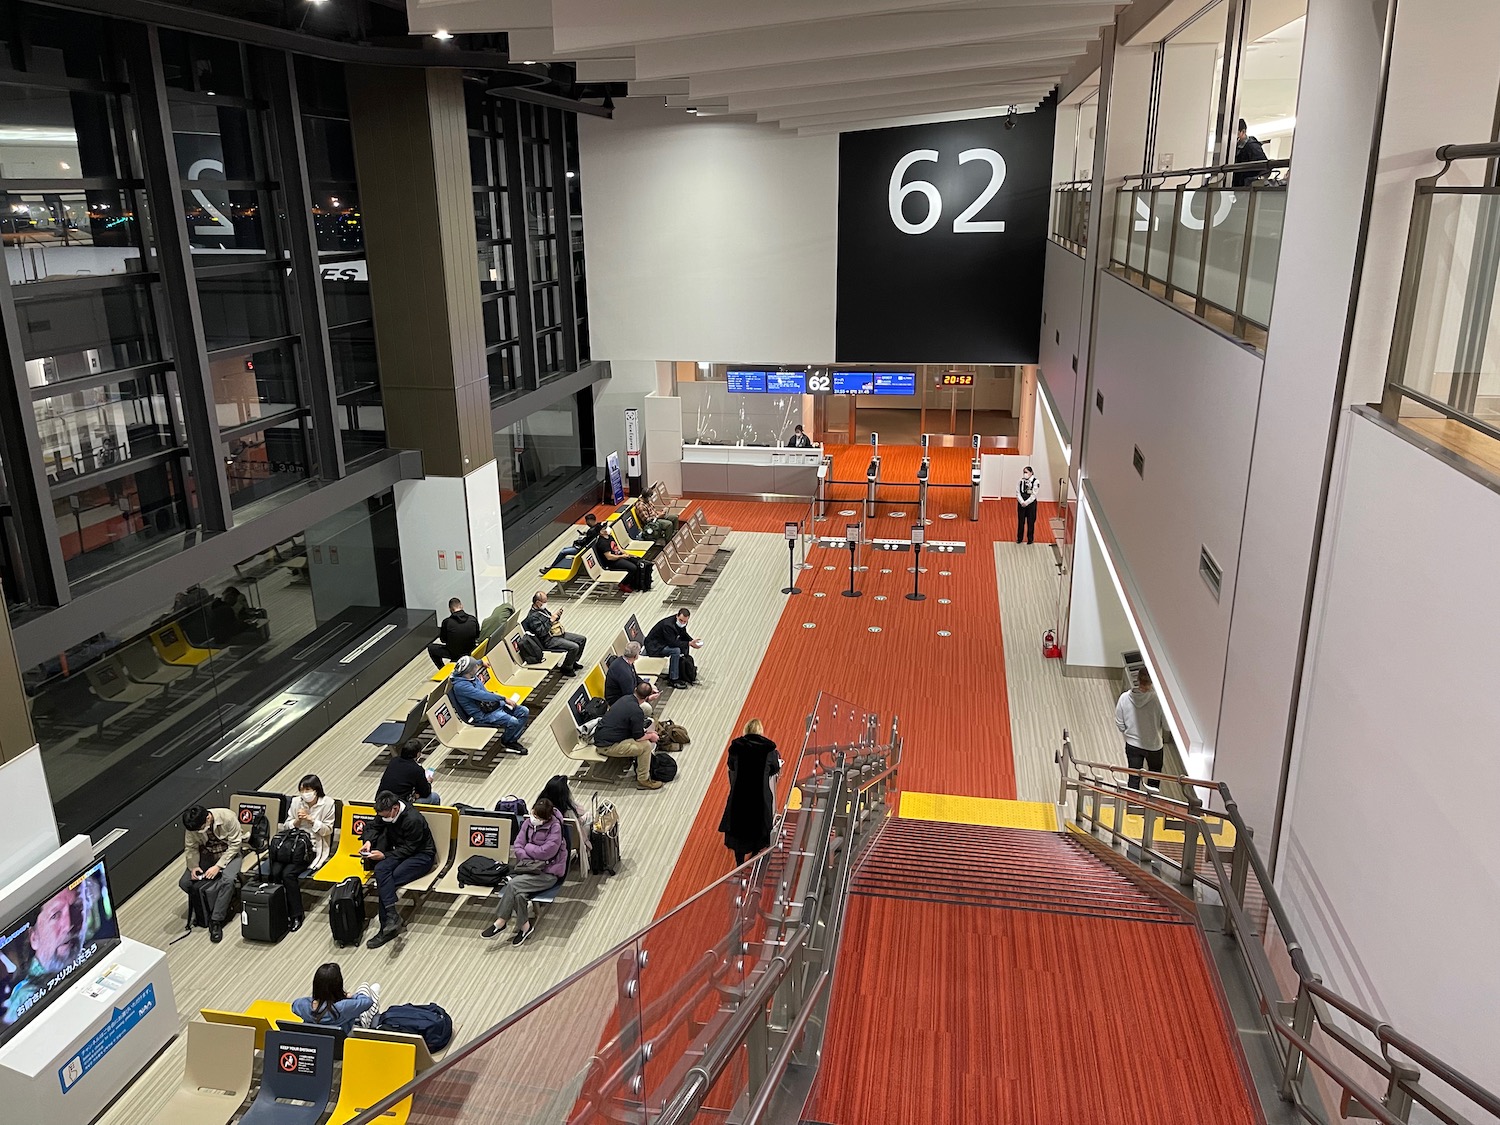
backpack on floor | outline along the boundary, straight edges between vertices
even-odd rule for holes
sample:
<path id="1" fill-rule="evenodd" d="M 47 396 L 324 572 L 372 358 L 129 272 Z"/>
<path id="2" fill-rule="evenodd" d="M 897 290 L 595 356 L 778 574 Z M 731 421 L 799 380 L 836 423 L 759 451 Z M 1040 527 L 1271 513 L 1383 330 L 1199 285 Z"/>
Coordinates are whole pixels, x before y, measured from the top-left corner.
<path id="1" fill-rule="evenodd" d="M 506 881 L 510 870 L 509 865 L 488 857 L 475 855 L 466 859 L 458 866 L 457 879 L 460 887 L 473 886 L 498 887 Z"/>
<path id="2" fill-rule="evenodd" d="M 680 747 L 689 745 L 691 741 L 685 726 L 672 720 L 665 720 L 656 725 L 659 736 L 659 748 L 664 751 L 671 752 Z"/>
<path id="3" fill-rule="evenodd" d="M 333 938 L 339 946 L 351 946 L 358 945 L 363 936 L 366 921 L 364 883 L 358 876 L 350 876 L 339 883 L 329 895 L 329 911 L 330 925 Z"/>
<path id="4" fill-rule="evenodd" d="M 523 632 L 518 638 L 516 645 L 517 651 L 522 661 L 527 664 L 536 664 L 542 662 L 545 658 L 545 651 L 539 641 L 531 634 Z"/>
<path id="5" fill-rule="evenodd" d="M 650 775 L 653 780 L 664 782 L 670 782 L 676 779 L 678 769 L 677 762 L 665 752 L 657 751 L 652 754 L 650 769 Z"/>
<path id="6" fill-rule="evenodd" d="M 679 672 L 679 678 L 685 682 L 691 684 L 696 683 L 698 676 L 695 661 L 692 656 L 683 652 L 678 658 Z"/>
<path id="7" fill-rule="evenodd" d="M 305 868 L 311 865 L 314 855 L 314 849 L 311 835 L 304 829 L 283 829 L 272 838 L 269 845 L 269 859 L 294 870 Z"/>
<path id="8" fill-rule="evenodd" d="M 453 1026 L 451 1018 L 445 1010 L 436 1004 L 415 1005 L 411 1004 L 400 1004 L 384 1009 L 379 1020 L 379 1029 L 421 1036 L 430 1052 L 437 1052 L 448 1046 L 452 1038 Z"/>

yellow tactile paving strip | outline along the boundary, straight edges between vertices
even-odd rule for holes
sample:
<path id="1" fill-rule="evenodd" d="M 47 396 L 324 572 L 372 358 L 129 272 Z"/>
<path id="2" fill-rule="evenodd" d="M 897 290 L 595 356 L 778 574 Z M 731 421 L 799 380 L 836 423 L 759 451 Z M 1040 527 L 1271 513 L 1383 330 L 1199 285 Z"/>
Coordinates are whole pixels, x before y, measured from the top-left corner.
<path id="1" fill-rule="evenodd" d="M 901 818 L 1056 832 L 1058 827 L 1054 806 L 1049 803 L 910 792 L 902 792 L 898 814 Z"/>
<path id="2" fill-rule="evenodd" d="M 1211 830 L 1215 843 L 1222 848 L 1232 847 L 1235 840 L 1235 831 L 1232 824 L 1213 816 L 1208 816 L 1204 820 Z M 1126 812 L 1123 823 L 1123 835 L 1138 842 L 1144 833 L 1144 818 L 1141 814 Z M 1163 820 L 1158 819 L 1154 833 L 1154 841 L 1165 843 L 1183 843 L 1184 835 L 1180 828 L 1167 827 Z M 1099 810 L 1099 819 L 1105 829 L 1113 829 L 1114 807 L 1105 803 Z"/>

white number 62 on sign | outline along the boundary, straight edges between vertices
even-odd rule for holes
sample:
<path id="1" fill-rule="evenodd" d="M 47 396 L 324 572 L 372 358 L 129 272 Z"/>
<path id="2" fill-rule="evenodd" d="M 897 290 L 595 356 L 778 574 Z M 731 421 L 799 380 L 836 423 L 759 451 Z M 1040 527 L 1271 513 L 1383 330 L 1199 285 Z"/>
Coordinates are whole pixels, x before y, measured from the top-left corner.
<path id="1" fill-rule="evenodd" d="M 918 149 L 905 154 L 894 166 L 888 185 L 888 207 L 891 220 L 897 229 L 908 235 L 921 235 L 933 229 L 941 217 L 943 202 L 938 187 L 926 179 L 902 182 L 909 169 L 919 162 L 938 162 L 941 154 L 935 149 Z M 998 152 L 987 148 L 975 148 L 961 151 L 957 161 L 961 165 L 980 159 L 990 165 L 991 175 L 986 188 L 953 220 L 952 229 L 955 233 L 999 233 L 1005 230 L 1004 220 L 978 220 L 974 218 L 998 193 L 1006 178 L 1006 162 Z M 926 198 L 927 210 L 920 222 L 908 222 L 902 209 L 906 196 L 917 192 Z"/>

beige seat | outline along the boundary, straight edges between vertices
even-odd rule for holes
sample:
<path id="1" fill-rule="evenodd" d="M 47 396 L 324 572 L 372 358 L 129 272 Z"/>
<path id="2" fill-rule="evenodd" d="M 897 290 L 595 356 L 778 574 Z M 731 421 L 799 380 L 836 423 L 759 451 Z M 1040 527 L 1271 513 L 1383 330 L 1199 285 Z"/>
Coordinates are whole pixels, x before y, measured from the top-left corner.
<path id="1" fill-rule="evenodd" d="M 650 541 L 631 539 L 623 519 L 617 519 L 609 524 L 610 533 L 614 541 L 622 552 L 637 557 L 643 557 L 655 544 Z"/>
<path id="2" fill-rule="evenodd" d="M 658 557 L 656 564 L 658 576 L 669 585 L 676 587 L 691 587 L 699 581 L 701 575 L 685 570 L 673 570 L 668 557 L 665 553 Z"/>
<path id="3" fill-rule="evenodd" d="M 496 646 L 487 661 L 494 680 L 504 686 L 532 691 L 541 686 L 545 681 L 548 669 L 545 665 L 530 666 L 521 661 L 519 654 L 519 635 L 523 630 L 519 626 L 506 632 L 500 644 Z"/>
<path id="4" fill-rule="evenodd" d="M 459 812 L 453 807 L 415 804 L 414 808 L 422 814 L 432 833 L 437 853 L 437 860 L 431 871 L 401 886 L 398 893 L 412 893 L 414 904 L 413 911 L 431 893 L 453 865 Z"/>
<path id="5" fill-rule="evenodd" d="M 187 1046 L 183 1077 L 176 1091 L 152 1120 L 157 1125 L 226 1125 L 240 1108 L 250 1092 L 257 1034 L 251 1027 L 193 1020 L 186 1025 Z"/>
<path id="6" fill-rule="evenodd" d="M 105 701 L 123 704 L 128 704 L 151 698 L 164 692 L 164 685 L 152 682 L 141 682 L 131 678 L 120 656 L 114 655 L 99 661 L 87 668 L 85 673 L 93 693 Z"/>
<path id="7" fill-rule="evenodd" d="M 401 1043 L 410 1044 L 415 1052 L 415 1069 L 418 1074 L 435 1066 L 435 1061 L 428 1049 L 425 1041 L 421 1036 L 388 1030 L 370 1029 L 355 1027 L 350 1034 L 349 1039 L 364 1039 L 392 1043 Z M 452 1042 L 457 1042 L 457 1025 L 455 1024 Z"/>
<path id="8" fill-rule="evenodd" d="M 597 766 L 609 761 L 590 740 L 583 735 L 575 724 L 571 712 L 566 707 L 555 714 L 551 721 L 551 730 L 564 756 L 571 760 L 587 764 L 591 775 Z"/>
<path id="9" fill-rule="evenodd" d="M 510 852 L 512 819 L 500 813 L 477 813 L 463 812 L 458 815 L 456 846 L 452 862 L 432 889 L 432 893 L 468 897 L 486 897 L 495 889 L 487 886 L 459 886 L 458 871 L 465 860 L 477 856 L 505 862 Z"/>
<path id="10" fill-rule="evenodd" d="M 193 669 L 164 663 L 158 657 L 155 649 L 148 638 L 131 643 L 120 650 L 119 656 L 126 673 L 133 681 L 143 684 L 157 684 L 167 686 L 178 680 L 193 675 Z"/>
<path id="11" fill-rule="evenodd" d="M 650 657 L 643 654 L 637 657 L 636 666 L 636 671 L 639 675 L 647 677 L 664 674 L 668 669 L 670 662 L 670 658 L 664 657 Z M 611 650 L 617 657 L 622 657 L 625 653 L 629 640 L 625 630 L 621 630 L 614 640 Z"/>
<path id="12" fill-rule="evenodd" d="M 567 659 L 568 654 L 564 652 L 544 651 L 542 660 L 534 664 L 526 664 L 521 660 L 520 641 L 525 631 L 521 626 L 506 633 L 505 645 L 513 665 L 522 671 L 537 672 L 544 674 L 557 668 Z"/>
<path id="13" fill-rule="evenodd" d="M 242 1028 L 250 1033 L 253 1052 L 263 1050 L 264 1036 L 275 1029 L 272 1019 L 258 1012 L 233 1012 L 225 1010 L 202 1008 L 199 1013 L 203 1020 L 213 1025 L 224 1025 Z"/>
<path id="14" fill-rule="evenodd" d="M 703 510 L 700 506 L 694 513 L 692 519 L 705 531 L 708 536 L 718 542 L 722 542 L 732 529 L 728 527 L 716 526 L 707 523 Z"/>
<path id="15" fill-rule="evenodd" d="M 584 596 L 590 593 L 602 583 L 613 584 L 617 585 L 631 577 L 624 571 L 603 569 L 596 556 L 592 550 L 580 552 L 583 558 L 585 571 L 590 583 Z"/>
<path id="16" fill-rule="evenodd" d="M 462 754 L 469 760 L 484 753 L 500 736 L 499 728 L 471 726 L 462 719 L 448 694 L 444 692 L 427 711 L 428 722 L 442 745 L 451 751 Z"/>

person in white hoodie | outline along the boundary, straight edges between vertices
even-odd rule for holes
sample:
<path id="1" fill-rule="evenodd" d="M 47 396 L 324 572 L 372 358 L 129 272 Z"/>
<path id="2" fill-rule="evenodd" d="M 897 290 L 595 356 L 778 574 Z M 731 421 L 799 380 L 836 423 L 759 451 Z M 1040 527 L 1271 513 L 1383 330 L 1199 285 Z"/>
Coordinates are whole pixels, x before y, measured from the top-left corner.
<path id="1" fill-rule="evenodd" d="M 1124 736 L 1126 757 L 1130 768 L 1161 772 L 1163 764 L 1163 740 L 1164 718 L 1159 698 L 1154 691 L 1150 673 L 1143 668 L 1137 674 L 1136 687 L 1121 694 L 1115 710 L 1115 724 Z M 1141 777 L 1132 774 L 1128 783 L 1130 788 L 1141 789 Z M 1148 787 L 1154 790 L 1160 788 L 1158 781 L 1148 779 Z"/>

